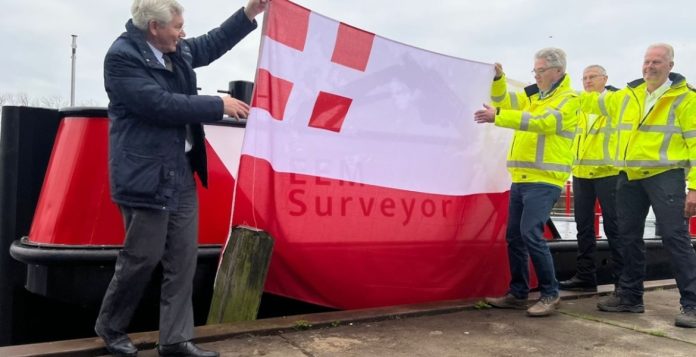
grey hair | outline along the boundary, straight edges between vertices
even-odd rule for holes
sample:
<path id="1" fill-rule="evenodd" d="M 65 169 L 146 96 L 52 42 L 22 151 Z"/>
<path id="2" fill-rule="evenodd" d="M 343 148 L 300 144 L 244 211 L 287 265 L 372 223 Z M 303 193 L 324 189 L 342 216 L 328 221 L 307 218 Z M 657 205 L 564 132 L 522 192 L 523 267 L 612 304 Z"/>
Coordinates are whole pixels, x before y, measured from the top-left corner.
<path id="1" fill-rule="evenodd" d="M 674 57 L 674 50 L 672 46 L 668 44 L 664 43 L 657 43 L 650 45 L 648 48 L 648 50 L 655 48 L 661 48 L 666 50 L 666 55 L 669 61 L 673 63 Z"/>
<path id="2" fill-rule="evenodd" d="M 544 48 L 535 53 L 535 59 L 544 59 L 549 67 L 556 67 L 561 68 L 564 73 L 566 70 L 566 55 L 564 51 L 558 48 Z"/>
<path id="3" fill-rule="evenodd" d="M 597 64 L 593 64 L 586 67 L 583 72 L 588 70 L 591 69 L 595 69 L 599 70 L 600 74 L 604 76 L 607 76 L 607 72 L 605 68 L 602 66 Z"/>
<path id="4" fill-rule="evenodd" d="M 176 0 L 134 0 L 131 9 L 133 24 L 138 28 L 143 31 L 147 30 L 150 21 L 156 21 L 161 24 L 168 24 L 172 19 L 174 14 L 181 15 L 184 9 Z"/>

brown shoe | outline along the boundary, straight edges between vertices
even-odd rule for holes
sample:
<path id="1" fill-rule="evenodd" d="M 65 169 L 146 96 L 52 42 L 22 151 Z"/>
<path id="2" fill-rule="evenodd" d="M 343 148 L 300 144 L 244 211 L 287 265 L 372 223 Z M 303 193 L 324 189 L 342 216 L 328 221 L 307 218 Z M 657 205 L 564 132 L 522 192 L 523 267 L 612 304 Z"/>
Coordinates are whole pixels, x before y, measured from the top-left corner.
<path id="1" fill-rule="evenodd" d="M 537 317 L 550 315 L 554 313 L 560 303 L 560 296 L 544 296 L 539 299 L 536 303 L 527 310 L 527 315 Z"/>
<path id="2" fill-rule="evenodd" d="M 512 294 L 508 293 L 501 297 L 489 297 L 485 298 L 485 302 L 490 305 L 497 308 L 518 309 L 522 310 L 527 308 L 528 303 L 527 299 L 519 299 L 515 297 Z"/>

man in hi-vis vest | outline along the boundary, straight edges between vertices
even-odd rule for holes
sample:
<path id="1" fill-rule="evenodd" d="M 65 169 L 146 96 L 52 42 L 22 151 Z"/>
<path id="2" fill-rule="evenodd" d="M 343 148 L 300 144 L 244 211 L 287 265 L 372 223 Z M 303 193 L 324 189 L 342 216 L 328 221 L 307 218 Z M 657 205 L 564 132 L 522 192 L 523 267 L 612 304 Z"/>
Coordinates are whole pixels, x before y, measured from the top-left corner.
<path id="1" fill-rule="evenodd" d="M 571 149 L 576 128 L 578 104 L 577 93 L 571 88 L 570 79 L 566 72 L 566 57 L 563 50 L 555 48 L 546 48 L 536 52 L 533 71 L 536 84 L 526 87 L 523 92 L 508 92 L 502 66 L 497 63 L 491 94 L 494 107 L 483 104 L 485 108 L 474 113 L 477 123 L 493 123 L 497 126 L 514 129 L 515 133 L 508 155 L 507 166 L 512 179 L 506 237 L 511 276 L 508 293 L 502 297 L 486 298 L 486 302 L 495 307 L 504 308 L 526 309 L 529 316 L 547 316 L 555 311 L 560 301 L 558 283 L 556 279 L 553 259 L 543 234 L 544 225 L 549 218 L 551 209 L 560 196 L 561 189 L 570 175 L 573 156 Z M 527 300 L 529 289 L 529 270 L 528 263 L 530 256 L 539 282 L 541 297 L 535 304 L 527 309 Z"/>
<path id="2" fill-rule="evenodd" d="M 595 202 L 598 200 L 601 207 L 604 231 L 610 246 L 612 266 L 612 282 L 616 283 L 623 264 L 619 247 L 615 197 L 617 180 L 619 171 L 614 164 L 617 147 L 617 132 L 609 117 L 609 113 L 596 114 L 579 112 L 578 123 L 573 149 L 575 157 L 572 170 L 573 180 L 574 215 L 577 229 L 577 243 L 578 249 L 576 273 L 573 277 L 559 283 L 561 290 L 582 291 L 597 291 L 597 286 L 595 254 L 597 244 L 594 224 L 595 216 Z M 595 64 L 585 68 L 583 72 L 583 86 L 585 91 L 599 93 L 619 90 L 613 86 L 606 86 L 608 78 L 605 68 Z"/>
<path id="3" fill-rule="evenodd" d="M 612 295 L 600 299 L 597 305 L 601 311 L 644 313 L 643 296 L 644 290 L 643 283 L 646 273 L 644 233 L 644 223 L 651 204 L 655 214 L 663 245 L 669 253 L 680 295 L 681 313 L 675 318 L 675 326 L 696 328 L 696 255 L 688 234 L 687 219 L 696 214 L 696 170 L 689 170 L 696 162 L 696 92 L 688 86 L 685 77 L 671 71 L 674 65 L 674 49 L 668 44 L 655 44 L 649 46 L 645 54 L 642 68 L 643 78 L 633 81 L 620 91 L 599 96 L 595 93 L 582 93 L 582 110 L 596 113 L 603 107 L 611 113 L 617 113 L 618 137 L 619 145 L 617 165 L 620 170 L 617 186 L 617 207 L 620 243 L 623 253 L 624 265 L 616 289 Z"/>

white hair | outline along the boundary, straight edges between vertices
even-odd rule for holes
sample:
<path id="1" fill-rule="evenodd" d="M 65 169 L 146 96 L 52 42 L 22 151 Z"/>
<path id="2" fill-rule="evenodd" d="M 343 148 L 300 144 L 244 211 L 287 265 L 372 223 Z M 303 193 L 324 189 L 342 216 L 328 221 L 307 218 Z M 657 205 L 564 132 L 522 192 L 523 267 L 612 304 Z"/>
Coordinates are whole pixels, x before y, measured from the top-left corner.
<path id="1" fill-rule="evenodd" d="M 590 65 L 585 68 L 584 71 L 586 71 L 590 69 L 597 69 L 600 73 L 601 75 L 606 76 L 607 76 L 607 72 L 605 68 L 603 66 L 596 64 L 592 64 L 594 65 Z"/>
<path id="2" fill-rule="evenodd" d="M 649 50 L 655 48 L 661 48 L 665 50 L 667 59 L 671 62 L 673 62 L 674 58 L 674 50 L 672 46 L 668 44 L 664 43 L 656 43 L 651 45 L 650 45 L 647 50 Z"/>
<path id="3" fill-rule="evenodd" d="M 561 49 L 557 48 L 544 48 L 535 53 L 535 59 L 543 59 L 547 62 L 547 66 L 561 68 L 564 73 L 566 70 L 566 56 L 565 52 Z"/>
<path id="4" fill-rule="evenodd" d="M 176 0 L 134 0 L 131 9 L 133 24 L 142 31 L 147 30 L 150 21 L 156 21 L 161 24 L 168 24 L 172 19 L 174 14 L 181 15 L 184 9 Z"/>

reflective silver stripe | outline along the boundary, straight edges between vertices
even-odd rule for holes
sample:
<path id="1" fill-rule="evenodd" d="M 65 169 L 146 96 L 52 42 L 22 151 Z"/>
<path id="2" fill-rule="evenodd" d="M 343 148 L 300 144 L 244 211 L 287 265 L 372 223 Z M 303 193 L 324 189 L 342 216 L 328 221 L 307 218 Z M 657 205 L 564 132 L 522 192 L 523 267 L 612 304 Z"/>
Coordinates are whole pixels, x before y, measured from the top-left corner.
<path id="1" fill-rule="evenodd" d="M 696 130 L 692 130 L 690 131 L 686 131 L 682 133 L 683 137 L 686 139 L 692 138 L 696 138 Z"/>
<path id="2" fill-rule="evenodd" d="M 673 126 L 661 125 L 643 125 L 638 128 L 638 131 L 645 132 L 655 132 L 659 133 L 670 134 L 681 133 L 681 130 L 678 128 Z"/>
<path id="3" fill-rule="evenodd" d="M 520 109 L 517 96 L 514 92 L 508 92 L 508 93 L 510 97 L 511 109 L 519 110 Z"/>
<path id="4" fill-rule="evenodd" d="M 616 132 L 611 128 L 609 127 L 608 126 L 604 132 L 605 137 L 604 138 L 603 146 L 604 156 L 605 160 L 610 160 L 610 145 L 611 137 Z M 617 141 L 617 145 L 618 147 L 618 143 Z"/>
<path id="5" fill-rule="evenodd" d="M 536 151 L 536 163 L 541 164 L 544 162 L 544 155 L 545 149 L 546 135 L 538 135 Z"/>
<path id="6" fill-rule="evenodd" d="M 574 139 L 575 135 L 573 132 L 565 131 L 563 131 L 557 135 L 567 139 L 572 140 Z"/>
<path id="7" fill-rule="evenodd" d="M 501 95 L 503 96 L 491 96 L 491 100 L 494 102 L 500 102 L 504 100 L 505 98 L 505 94 Z"/>
<path id="8" fill-rule="evenodd" d="M 556 134 L 559 135 L 562 133 L 562 115 L 559 111 L 551 109 L 549 109 L 548 112 L 554 116 L 555 116 L 556 120 Z"/>
<path id="9" fill-rule="evenodd" d="M 569 173 L 571 172 L 571 167 L 567 165 L 559 164 L 548 164 L 527 162 L 515 161 L 507 161 L 507 167 L 516 168 L 522 168 L 537 169 L 547 171 L 555 171 Z"/>
<path id="10" fill-rule="evenodd" d="M 562 113 L 560 111 L 562 108 L 572 97 L 565 97 L 558 105 L 555 110 L 549 110 L 552 114 L 556 116 L 557 122 L 557 129 L 556 134 L 560 136 L 568 139 L 573 140 L 575 136 L 575 131 L 565 131 L 562 129 L 563 123 L 562 119 L 563 119 Z"/>
<path id="11" fill-rule="evenodd" d="M 616 129 L 617 133 L 617 143 L 615 153 L 615 166 L 623 165 L 620 161 L 621 137 L 622 131 L 630 131 L 632 128 L 632 124 L 627 124 L 623 123 L 623 117 L 629 102 L 630 102 L 630 97 L 627 95 L 625 95 L 624 98 L 619 116 L 617 120 L 617 125 Z"/>
<path id="12" fill-rule="evenodd" d="M 668 162 L 668 149 L 673 136 L 676 134 L 681 132 L 680 128 L 676 128 L 676 109 L 682 102 L 685 98 L 687 93 L 683 93 L 674 99 L 669 111 L 667 123 L 664 131 L 665 135 L 659 152 L 661 162 Z"/>
<path id="13" fill-rule="evenodd" d="M 568 139 L 573 140 L 575 136 L 575 131 L 563 131 L 562 128 L 563 124 L 562 119 L 562 114 L 557 110 L 547 109 L 547 111 L 540 115 L 536 116 L 532 116 L 528 112 L 524 112 L 522 117 L 520 126 L 520 130 L 528 131 L 531 120 L 538 120 L 543 118 L 550 114 L 556 118 L 556 130 L 555 134 Z"/>
<path id="14" fill-rule="evenodd" d="M 556 109 L 560 111 L 565 104 L 569 101 L 570 97 L 567 97 L 563 99 L 556 108 Z"/>
<path id="15" fill-rule="evenodd" d="M 609 116 L 608 112 L 606 108 L 606 102 L 605 104 L 606 95 L 606 91 L 600 95 L 600 96 L 598 101 L 600 109 L 600 112 L 605 116 Z"/>
<path id="16" fill-rule="evenodd" d="M 675 126 L 676 122 L 676 110 L 677 108 L 685 98 L 687 94 L 688 93 L 683 93 L 676 98 L 672 104 L 668 117 L 667 125 Z"/>
<path id="17" fill-rule="evenodd" d="M 556 135 L 572 140 L 574 139 L 575 135 L 575 133 L 571 131 L 563 131 L 563 123 L 562 119 L 563 117 L 561 112 L 557 110 L 553 110 L 551 109 L 548 111 L 556 117 Z M 570 98 L 566 98 L 561 104 L 560 106 L 562 106 Z"/>
<path id="18" fill-rule="evenodd" d="M 623 120 L 623 116 L 630 100 L 630 97 L 627 95 L 625 95 L 624 98 L 618 120 L 618 121 L 620 124 Z"/>
<path id="19" fill-rule="evenodd" d="M 611 136 L 615 134 L 616 130 L 612 126 L 612 122 L 611 117 L 607 116 L 607 117 L 604 123 L 605 125 L 601 131 L 605 134 L 604 139 L 603 146 L 604 158 L 607 163 L 610 159 L 609 144 L 610 146 Z"/>
<path id="20" fill-rule="evenodd" d="M 530 113 L 526 112 L 522 112 L 522 117 L 520 125 L 520 130 L 527 131 L 529 128 L 530 121 L 532 117 Z"/>
<path id="21" fill-rule="evenodd" d="M 613 161 L 609 159 L 599 160 L 595 160 L 583 159 L 581 160 L 575 160 L 574 164 L 577 165 L 600 166 L 603 165 L 613 165 Z"/>
<path id="22" fill-rule="evenodd" d="M 625 167 L 654 168 L 680 167 L 688 167 L 689 163 L 689 160 L 653 160 L 625 160 Z"/>

